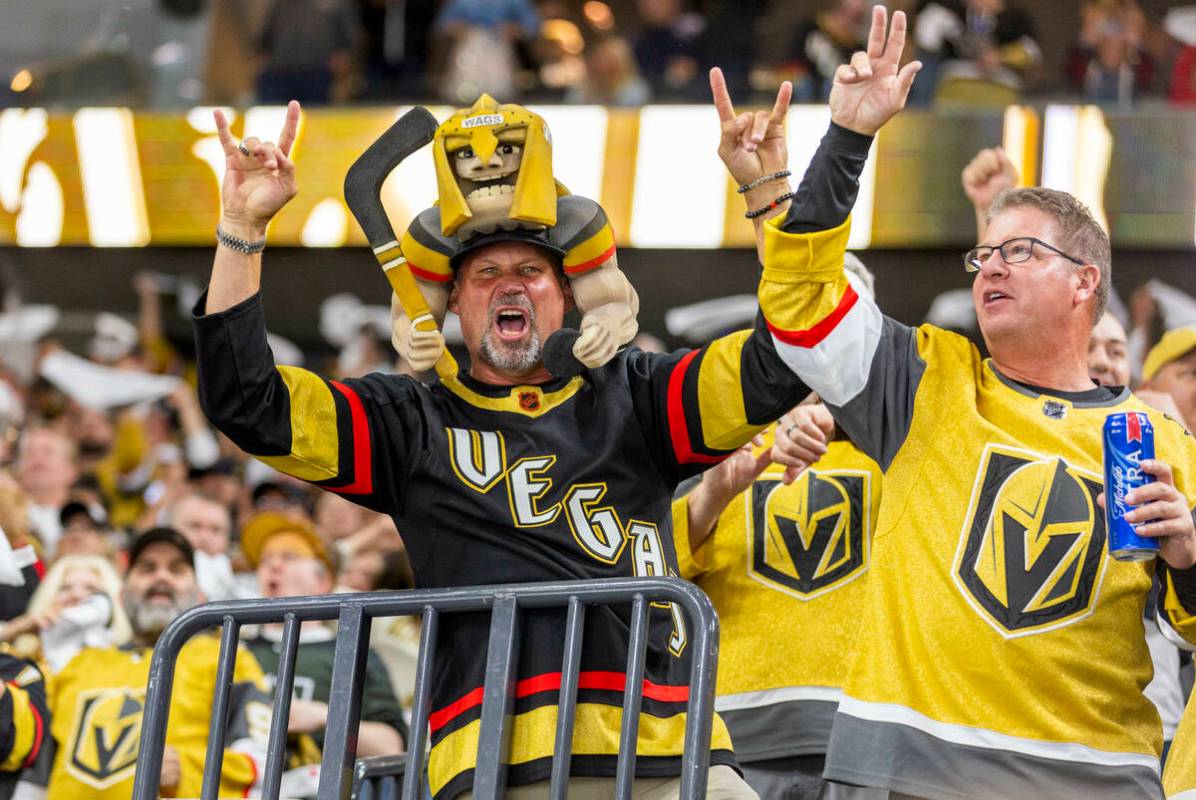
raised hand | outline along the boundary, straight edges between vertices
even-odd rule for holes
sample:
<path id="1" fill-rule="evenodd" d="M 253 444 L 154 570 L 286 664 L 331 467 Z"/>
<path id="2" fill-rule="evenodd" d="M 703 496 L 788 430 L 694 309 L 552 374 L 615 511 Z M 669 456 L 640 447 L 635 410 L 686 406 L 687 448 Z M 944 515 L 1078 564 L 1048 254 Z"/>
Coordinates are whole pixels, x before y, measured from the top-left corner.
<path id="1" fill-rule="evenodd" d="M 1002 191 L 1015 187 L 1018 182 L 1017 169 L 1001 147 L 983 149 L 977 153 L 961 173 L 961 180 L 965 193 L 977 211 L 986 214 L 995 199 Z"/>
<path id="2" fill-rule="evenodd" d="M 787 81 L 781 84 L 772 110 L 736 114 L 721 69 L 716 67 L 710 70 L 710 82 L 713 99 L 719 117 L 721 133 L 718 154 L 737 183 L 746 184 L 761 176 L 784 170 L 787 165 L 787 150 L 784 131 L 784 124 L 792 94 L 792 84 Z"/>
<path id="3" fill-rule="evenodd" d="M 849 64 L 839 66 L 835 74 L 829 101 L 833 122 L 852 131 L 872 136 L 904 106 L 915 76 L 922 65 L 917 60 L 899 68 L 906 37 L 907 21 L 903 11 L 894 12 L 891 29 L 886 37 L 887 10 L 881 5 L 873 8 L 872 22 L 866 52 L 855 52 Z"/>
<path id="4" fill-rule="evenodd" d="M 219 109 L 214 111 L 217 132 L 226 157 L 226 168 L 222 186 L 222 225 L 228 233 L 249 238 L 261 238 L 269 221 L 296 193 L 295 168 L 289 156 L 296 137 L 300 112 L 299 102 L 291 101 L 277 143 L 260 141 L 257 137 L 250 137 L 237 144 L 231 136 L 227 119 Z"/>

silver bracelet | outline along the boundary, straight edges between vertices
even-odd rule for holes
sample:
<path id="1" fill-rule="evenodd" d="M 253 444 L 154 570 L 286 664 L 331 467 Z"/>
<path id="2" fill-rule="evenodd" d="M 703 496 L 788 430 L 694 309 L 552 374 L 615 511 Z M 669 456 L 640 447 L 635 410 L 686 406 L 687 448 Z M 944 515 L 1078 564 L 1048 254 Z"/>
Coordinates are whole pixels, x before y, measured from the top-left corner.
<path id="1" fill-rule="evenodd" d="M 224 231 L 218 224 L 216 228 L 216 236 L 218 243 L 230 249 L 246 254 L 254 254 L 261 253 L 264 249 L 266 242 L 265 238 L 258 241 L 253 242 L 231 235 Z"/>
<path id="2" fill-rule="evenodd" d="M 791 174 L 790 170 L 786 169 L 769 174 L 761 176 L 750 182 L 742 185 L 738 187 L 737 192 L 741 194 L 771 181 L 783 178 L 788 178 Z"/>

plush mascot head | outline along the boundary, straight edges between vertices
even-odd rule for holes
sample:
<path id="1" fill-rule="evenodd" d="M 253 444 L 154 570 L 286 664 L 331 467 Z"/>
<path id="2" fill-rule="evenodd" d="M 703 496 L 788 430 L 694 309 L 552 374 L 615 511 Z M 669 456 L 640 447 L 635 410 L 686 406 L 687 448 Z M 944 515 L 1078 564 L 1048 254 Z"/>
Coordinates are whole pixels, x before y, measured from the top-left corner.
<path id="1" fill-rule="evenodd" d="M 438 185 L 442 234 L 463 239 L 499 229 L 551 227 L 556 221 L 556 197 L 566 191 L 553 180 L 550 134 L 543 118 L 519 105 L 499 103 L 484 93 L 472 107 L 456 112 L 437 128 L 433 142 L 433 152 Z"/>

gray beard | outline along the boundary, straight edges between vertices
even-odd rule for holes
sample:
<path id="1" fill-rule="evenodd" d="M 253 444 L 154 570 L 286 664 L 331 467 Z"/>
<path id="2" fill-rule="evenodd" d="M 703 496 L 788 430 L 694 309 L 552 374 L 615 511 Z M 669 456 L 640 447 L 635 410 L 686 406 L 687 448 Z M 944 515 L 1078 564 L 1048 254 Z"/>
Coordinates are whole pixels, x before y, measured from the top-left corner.
<path id="1" fill-rule="evenodd" d="M 521 296 L 503 296 L 495 300 L 492 306 L 508 304 L 521 306 L 528 312 L 529 338 L 518 343 L 506 343 L 494 334 L 495 314 L 492 307 L 487 327 L 480 344 L 480 356 L 492 367 L 501 371 L 517 374 L 529 373 L 542 359 L 542 342 L 535 324 L 535 309 L 526 298 Z"/>
<path id="2" fill-rule="evenodd" d="M 151 604 L 125 595 L 124 604 L 131 628 L 136 636 L 146 639 L 156 639 L 168 625 L 188 609 L 199 604 L 200 600 L 198 592 L 180 594 L 168 607 L 157 603 Z"/>
<path id="3" fill-rule="evenodd" d="M 507 343 L 497 339 L 489 329 L 481 340 L 480 355 L 489 365 L 501 371 L 519 374 L 530 372 L 539 362 L 542 356 L 542 345 L 538 332 L 533 329 L 530 338 L 524 342 L 516 344 Z"/>

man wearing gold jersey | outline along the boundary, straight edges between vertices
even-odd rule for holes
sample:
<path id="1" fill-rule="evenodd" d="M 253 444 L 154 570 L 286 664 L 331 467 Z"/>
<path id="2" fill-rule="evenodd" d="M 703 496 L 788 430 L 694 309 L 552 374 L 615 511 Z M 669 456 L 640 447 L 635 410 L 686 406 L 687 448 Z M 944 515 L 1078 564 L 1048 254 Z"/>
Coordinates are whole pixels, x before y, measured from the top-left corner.
<path id="1" fill-rule="evenodd" d="M 817 800 L 823 790 L 823 764 L 833 720 L 854 645 L 854 631 L 862 609 L 872 533 L 881 491 L 881 474 L 877 463 L 846 441 L 830 441 L 835 425 L 824 405 L 808 404 L 794 409 L 763 435 L 755 448 L 749 446 L 705 474 L 691 493 L 673 502 L 674 534 L 682 576 L 695 582 L 712 598 L 720 617 L 721 643 L 716 706 L 729 730 L 745 779 L 764 799 Z"/>
<path id="2" fill-rule="evenodd" d="M 141 534 L 131 546 L 122 599 L 135 636 L 127 646 L 83 649 L 56 675 L 50 686 L 49 703 L 54 717 L 50 728 L 58 745 L 47 794 L 48 800 L 115 800 L 131 796 L 152 649 L 162 631 L 176 616 L 201 601 L 194 570 L 194 553 L 188 541 L 172 528 L 157 528 Z M 162 796 L 199 797 L 219 653 L 219 638 L 206 634 L 191 638 L 178 655 L 161 776 Z M 244 797 L 256 790 L 262 773 L 271 713 L 260 667 L 247 650 L 239 649 L 235 664 L 219 797 Z"/>
<path id="3" fill-rule="evenodd" d="M 1089 332 L 1103 312 L 1110 280 L 1108 239 L 1081 203 L 1065 193 L 1039 189 L 1014 190 L 995 202 L 983 244 L 967 255 L 978 321 L 992 358 L 984 359 L 966 339 L 926 324 L 914 330 L 884 316 L 841 269 L 858 180 L 875 134 L 904 104 L 919 64 L 899 65 L 907 25 L 899 11 L 887 36 L 887 13 L 876 7 L 867 50 L 839 69 L 830 100 L 832 122 L 794 199 L 756 217 L 766 284 L 786 285 L 788 303 L 765 317 L 779 353 L 822 398 L 849 438 L 881 466 L 885 480 L 854 659 L 832 731 L 824 776 L 841 784 L 833 796 L 972 798 L 1162 797 L 1158 766 L 1162 732 L 1157 713 L 1141 691 L 1151 676 L 1141 613 L 1156 570 L 1165 586 L 1159 614 L 1183 637 L 1196 642 L 1196 531 L 1191 512 L 1196 490 L 1196 445 L 1181 427 L 1124 391 L 1095 385 L 1087 374 Z M 1109 412 L 1147 412 L 1154 426 L 1159 460 L 1142 463 L 1157 482 L 1131 492 L 1131 522 L 1161 543 L 1158 562 L 1132 563 L 1109 559 L 1102 507 L 1101 426 Z M 784 163 L 760 163 L 756 172 L 742 168 L 750 126 L 736 117 L 724 89 L 715 96 L 724 130 L 720 154 L 739 184 L 782 170 Z"/>

